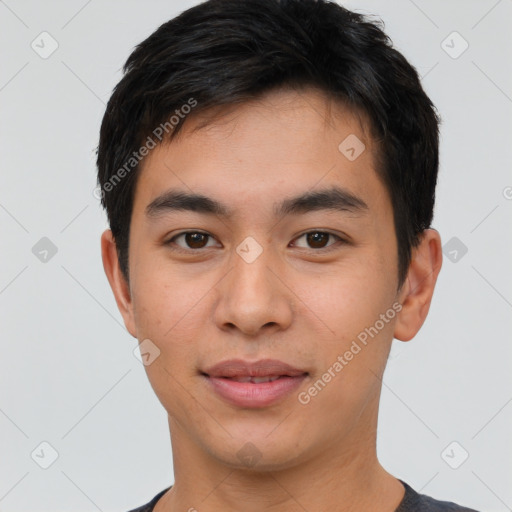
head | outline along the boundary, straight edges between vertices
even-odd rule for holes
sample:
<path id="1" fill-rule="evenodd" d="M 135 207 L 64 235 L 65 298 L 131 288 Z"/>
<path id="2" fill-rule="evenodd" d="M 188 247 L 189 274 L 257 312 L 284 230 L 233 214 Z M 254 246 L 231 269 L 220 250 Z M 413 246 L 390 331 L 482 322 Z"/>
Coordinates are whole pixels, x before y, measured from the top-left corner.
<path id="1" fill-rule="evenodd" d="M 105 269 L 129 333 L 156 346 L 160 354 L 145 370 L 180 439 L 230 465 L 240 464 L 236 451 L 249 441 L 264 454 L 260 467 L 289 467 L 296 446 L 302 461 L 333 443 L 354 449 L 375 430 L 380 381 L 393 336 L 407 341 L 417 333 L 426 317 L 441 262 L 440 239 L 431 226 L 438 166 L 438 117 L 411 64 L 395 49 L 379 25 L 332 2 L 307 0 L 208 0 L 162 25 L 133 51 L 124 67 L 124 76 L 114 90 L 102 122 L 98 155 L 98 182 L 111 229 L 101 237 Z M 200 398 L 211 393 L 204 375 L 206 367 L 232 357 L 246 360 L 279 359 L 303 370 L 306 376 L 295 396 L 256 410 L 229 404 L 214 394 L 202 404 Z M 338 410 L 339 422 L 331 422 L 324 411 Z M 284 428 L 276 426 L 293 411 Z"/>

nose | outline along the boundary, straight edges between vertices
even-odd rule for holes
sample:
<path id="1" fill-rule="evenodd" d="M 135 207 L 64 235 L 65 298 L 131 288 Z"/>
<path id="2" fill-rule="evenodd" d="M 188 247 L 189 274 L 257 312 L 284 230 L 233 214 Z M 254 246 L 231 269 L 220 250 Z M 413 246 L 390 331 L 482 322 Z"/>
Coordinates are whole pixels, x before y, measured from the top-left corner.
<path id="1" fill-rule="evenodd" d="M 268 334 L 288 328 L 292 321 L 293 315 L 293 294 L 285 283 L 284 272 L 276 258 L 272 258 L 271 249 L 266 249 L 253 261 L 244 258 L 237 253 L 233 254 L 231 270 L 216 288 L 219 294 L 215 308 L 214 317 L 216 324 L 220 329 L 233 331 L 237 330 L 248 336 L 256 336 L 260 334 Z"/>

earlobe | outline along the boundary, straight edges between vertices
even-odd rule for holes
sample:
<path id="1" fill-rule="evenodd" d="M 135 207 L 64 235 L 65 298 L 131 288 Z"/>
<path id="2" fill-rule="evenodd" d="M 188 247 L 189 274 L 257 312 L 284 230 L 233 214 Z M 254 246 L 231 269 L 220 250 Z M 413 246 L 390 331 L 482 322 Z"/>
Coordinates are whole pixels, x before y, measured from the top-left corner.
<path id="1" fill-rule="evenodd" d="M 399 293 L 399 300 L 403 306 L 395 325 L 394 338 L 403 341 L 408 341 L 416 335 L 427 317 L 435 286 L 442 264 L 442 247 L 439 233 L 433 229 L 426 229 L 420 236 L 420 243 L 412 251 L 411 261 L 406 279 Z"/>
<path id="2" fill-rule="evenodd" d="M 101 237 L 101 251 L 104 270 L 112 290 L 119 310 L 123 318 L 126 327 L 132 336 L 136 337 L 136 332 L 133 311 L 133 306 L 129 286 L 120 268 L 117 252 L 116 243 L 111 230 L 107 229 L 103 233 Z"/>

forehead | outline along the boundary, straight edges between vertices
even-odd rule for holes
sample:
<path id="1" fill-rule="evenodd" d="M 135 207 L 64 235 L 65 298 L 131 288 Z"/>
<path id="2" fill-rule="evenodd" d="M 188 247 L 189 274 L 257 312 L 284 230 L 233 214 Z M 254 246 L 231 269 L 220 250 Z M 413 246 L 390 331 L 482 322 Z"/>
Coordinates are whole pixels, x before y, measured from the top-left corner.
<path id="1" fill-rule="evenodd" d="M 314 89 L 297 90 L 277 90 L 243 104 L 214 109 L 189 116 L 178 135 L 169 143 L 159 145 L 142 161 L 134 206 L 140 209 L 145 207 L 166 189 L 174 188 L 216 197 L 219 201 L 231 204 L 235 210 L 254 203 L 258 197 L 262 205 L 266 197 L 274 199 L 332 185 L 347 189 L 356 196 L 365 196 L 372 202 L 371 195 L 382 194 L 383 187 L 376 174 L 374 165 L 377 147 L 369 135 L 370 130 L 365 118 L 337 101 L 330 100 L 322 93 Z"/>

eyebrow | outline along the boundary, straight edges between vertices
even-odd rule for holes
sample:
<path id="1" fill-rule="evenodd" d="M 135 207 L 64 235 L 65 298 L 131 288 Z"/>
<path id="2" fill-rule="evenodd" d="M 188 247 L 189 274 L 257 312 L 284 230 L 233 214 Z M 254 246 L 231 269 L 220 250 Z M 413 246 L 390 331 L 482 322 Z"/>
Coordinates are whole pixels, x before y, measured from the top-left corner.
<path id="1" fill-rule="evenodd" d="M 368 206 L 363 200 L 344 188 L 335 187 L 314 191 L 309 191 L 301 195 L 285 199 L 280 203 L 274 206 L 274 215 L 277 217 L 296 214 L 304 214 L 309 212 L 326 210 L 341 212 L 347 212 L 355 214 L 361 214 L 368 210 Z M 168 190 L 154 199 L 146 208 L 145 213 L 148 218 L 157 218 L 167 213 L 177 211 L 191 211 L 203 214 L 215 215 L 226 218 L 232 218 L 234 213 L 230 208 L 218 201 L 203 195 L 176 190 Z"/>

